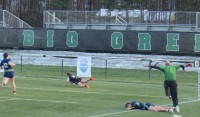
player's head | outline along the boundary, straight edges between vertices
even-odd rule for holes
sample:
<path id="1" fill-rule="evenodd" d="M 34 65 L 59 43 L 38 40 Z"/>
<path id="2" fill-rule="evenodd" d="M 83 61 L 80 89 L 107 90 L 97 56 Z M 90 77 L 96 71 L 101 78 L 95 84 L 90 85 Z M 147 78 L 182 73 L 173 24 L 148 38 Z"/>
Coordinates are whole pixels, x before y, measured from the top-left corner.
<path id="1" fill-rule="evenodd" d="M 166 60 L 165 65 L 167 66 L 171 65 L 171 62 L 168 60 Z"/>
<path id="2" fill-rule="evenodd" d="M 8 56 L 8 53 L 4 53 L 3 56 L 5 58 L 9 57 Z"/>
<path id="3" fill-rule="evenodd" d="M 68 72 L 67 71 L 67 76 L 72 76 L 72 74 Z"/>
<path id="4" fill-rule="evenodd" d="M 127 102 L 125 105 L 125 109 L 130 110 L 132 109 L 131 102 Z"/>

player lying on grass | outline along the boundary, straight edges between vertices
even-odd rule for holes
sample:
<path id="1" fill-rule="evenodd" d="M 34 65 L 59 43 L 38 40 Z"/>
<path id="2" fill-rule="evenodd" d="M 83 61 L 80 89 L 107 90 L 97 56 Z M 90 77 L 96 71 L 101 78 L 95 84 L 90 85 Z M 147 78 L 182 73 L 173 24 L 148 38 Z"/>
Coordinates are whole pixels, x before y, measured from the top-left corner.
<path id="1" fill-rule="evenodd" d="M 80 78 L 79 78 L 75 76 L 70 73 L 67 73 L 67 77 L 68 75 L 67 80 L 65 83 L 65 86 L 67 86 L 69 82 L 73 83 L 77 85 L 81 88 L 85 88 L 83 87 L 88 88 L 89 88 L 89 85 L 87 84 L 84 85 L 83 83 L 87 83 L 89 81 L 93 81 L 96 79 L 92 77 L 91 77 L 85 80 L 86 79 Z"/>
<path id="2" fill-rule="evenodd" d="M 134 102 L 128 102 L 125 104 L 125 108 L 128 110 L 138 109 L 143 110 L 147 110 L 157 112 L 167 112 L 174 113 L 174 108 L 172 107 L 167 107 L 155 106 L 154 104 L 148 103 L 144 103 L 136 101 L 132 101 Z"/>

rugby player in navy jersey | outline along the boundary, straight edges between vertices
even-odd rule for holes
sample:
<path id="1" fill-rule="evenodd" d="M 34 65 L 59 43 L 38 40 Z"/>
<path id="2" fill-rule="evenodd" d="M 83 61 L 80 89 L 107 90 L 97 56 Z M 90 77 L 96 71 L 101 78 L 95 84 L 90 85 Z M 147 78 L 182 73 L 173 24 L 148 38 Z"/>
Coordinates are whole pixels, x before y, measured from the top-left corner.
<path id="1" fill-rule="evenodd" d="M 128 110 L 138 109 L 141 110 L 147 110 L 157 112 L 167 112 L 174 113 L 174 108 L 172 107 L 167 107 L 155 106 L 154 104 L 150 103 L 144 103 L 136 101 L 132 101 L 134 102 L 128 102 L 125 104 L 125 108 Z"/>
<path id="2" fill-rule="evenodd" d="M 83 87 L 88 88 L 89 88 L 89 85 L 88 84 L 84 84 L 82 83 L 87 83 L 87 82 L 92 80 L 93 81 L 96 79 L 92 77 L 91 77 L 85 80 L 86 79 L 79 78 L 75 76 L 70 73 L 67 73 L 67 77 L 68 75 L 67 80 L 65 83 L 65 86 L 67 86 L 69 82 L 73 83 L 77 85 L 81 88 L 85 88 Z"/>
<path id="3" fill-rule="evenodd" d="M 1 61 L 0 68 L 3 69 L 4 69 L 4 76 L 3 80 L 1 84 L 2 86 L 6 85 L 9 79 L 11 80 L 12 87 L 13 91 L 13 94 L 16 94 L 16 89 L 15 78 L 15 74 L 14 70 L 12 66 L 15 66 L 15 64 L 11 62 L 11 60 L 12 59 L 8 58 L 8 54 L 6 53 L 3 54 L 4 59 Z"/>

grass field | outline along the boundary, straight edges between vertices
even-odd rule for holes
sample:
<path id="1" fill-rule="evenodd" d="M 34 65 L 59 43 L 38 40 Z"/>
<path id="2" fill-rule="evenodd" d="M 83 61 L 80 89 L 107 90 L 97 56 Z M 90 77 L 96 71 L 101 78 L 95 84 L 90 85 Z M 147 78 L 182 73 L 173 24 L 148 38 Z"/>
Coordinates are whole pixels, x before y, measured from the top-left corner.
<path id="1" fill-rule="evenodd" d="M 135 100 L 143 102 L 150 102 L 156 105 L 168 106 L 172 106 L 172 101 L 165 96 L 164 97 L 163 78 L 163 74 L 159 71 L 155 70 L 151 72 L 151 80 L 148 79 L 148 71 L 142 70 L 109 69 L 108 77 L 106 79 L 102 69 L 95 68 L 92 72 L 97 81 L 89 82 L 90 88 L 91 89 L 79 88 L 75 85 L 71 84 L 68 87 L 64 87 L 65 77 L 63 76 L 54 78 L 55 73 L 50 71 L 42 71 L 32 70 L 25 72 L 19 72 L 19 70 L 16 70 L 16 74 L 17 94 L 13 96 L 10 83 L 5 87 L 0 87 L 0 116 L 3 117 L 170 117 L 173 116 L 169 113 L 156 112 L 144 111 L 127 111 L 123 108 L 126 101 L 131 101 Z M 178 94 L 181 112 L 177 113 L 183 117 L 199 117 L 200 115 L 199 106 L 200 108 L 200 103 L 197 99 L 197 94 L 198 90 L 197 83 L 197 72 L 177 72 L 178 81 L 178 88 L 179 94 Z M 43 72 L 47 75 L 44 77 L 41 75 Z"/>

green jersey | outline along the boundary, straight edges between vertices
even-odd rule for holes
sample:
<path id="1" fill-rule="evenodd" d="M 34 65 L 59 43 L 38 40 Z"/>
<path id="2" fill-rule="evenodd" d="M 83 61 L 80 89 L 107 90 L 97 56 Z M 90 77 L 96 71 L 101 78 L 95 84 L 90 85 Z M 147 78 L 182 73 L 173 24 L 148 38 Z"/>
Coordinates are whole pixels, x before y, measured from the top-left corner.
<path id="1" fill-rule="evenodd" d="M 165 76 L 165 80 L 170 80 L 168 81 L 175 80 L 176 80 L 176 71 L 182 66 L 178 65 L 170 65 L 168 66 L 161 66 L 160 69 L 164 74 Z"/>

